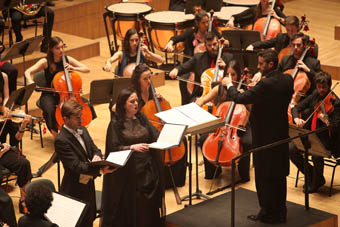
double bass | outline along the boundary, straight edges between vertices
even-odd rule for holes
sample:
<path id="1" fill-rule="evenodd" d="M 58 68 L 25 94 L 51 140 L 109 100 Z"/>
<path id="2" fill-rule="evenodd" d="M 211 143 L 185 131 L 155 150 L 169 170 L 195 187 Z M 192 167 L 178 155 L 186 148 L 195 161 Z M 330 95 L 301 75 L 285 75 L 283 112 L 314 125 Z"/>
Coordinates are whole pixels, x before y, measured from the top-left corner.
<path id="1" fill-rule="evenodd" d="M 152 95 L 153 99 L 152 99 L 147 102 L 146 103 L 141 110 L 141 112 L 145 114 L 153 126 L 157 128 L 160 132 L 162 130 L 163 124 L 159 118 L 155 116 L 156 113 L 171 109 L 169 102 L 164 99 L 160 100 L 156 97 L 155 93 L 156 93 L 152 80 L 150 86 L 151 87 Z M 183 142 L 181 142 L 180 146 L 169 149 L 167 149 L 164 153 L 164 164 L 168 166 L 172 165 L 181 159 L 182 159 L 185 153 L 185 147 Z M 181 200 L 176 187 L 175 184 L 173 188 L 177 204 L 181 204 Z"/>
<path id="2" fill-rule="evenodd" d="M 273 0 L 272 3 L 270 13 L 268 13 L 267 17 L 263 17 L 258 19 L 255 23 L 254 26 L 254 30 L 262 32 L 261 33 L 261 40 L 270 40 L 276 37 L 277 34 L 281 32 L 281 25 L 279 21 L 271 16 L 271 11 L 272 13 L 276 4 L 276 0 Z"/>
<path id="3" fill-rule="evenodd" d="M 209 134 L 202 147 L 202 151 L 207 160 L 216 166 L 225 166 L 223 167 L 231 166 L 231 162 L 233 158 L 234 158 L 242 153 L 242 147 L 240 143 L 240 139 L 236 131 L 245 127 L 248 121 L 249 116 L 249 112 L 243 104 L 237 104 L 234 102 L 230 102 L 228 101 L 221 104 L 218 108 L 216 114 L 224 120 L 225 126 L 222 127 L 216 130 L 216 132 Z M 239 90 L 243 82 L 242 78 L 238 85 L 237 89 Z"/>
<path id="4" fill-rule="evenodd" d="M 56 119 L 59 130 L 64 123 L 63 118 L 61 114 L 61 108 L 64 102 L 70 99 L 74 99 L 83 106 L 82 112 L 81 125 L 85 126 L 89 125 L 92 120 L 92 113 L 89 106 L 83 101 L 80 95 L 82 88 L 82 80 L 79 74 L 73 72 L 69 72 L 66 68 L 66 59 L 64 53 L 62 56 L 62 60 L 64 68 L 64 71 L 58 72 L 54 77 L 52 82 L 55 90 L 59 95 L 59 103 L 56 109 Z"/>

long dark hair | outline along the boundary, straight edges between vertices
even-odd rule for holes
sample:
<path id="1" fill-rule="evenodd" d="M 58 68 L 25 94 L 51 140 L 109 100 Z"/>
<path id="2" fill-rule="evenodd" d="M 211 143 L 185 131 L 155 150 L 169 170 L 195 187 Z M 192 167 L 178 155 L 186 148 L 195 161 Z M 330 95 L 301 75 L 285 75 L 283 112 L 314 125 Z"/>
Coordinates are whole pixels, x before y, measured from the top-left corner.
<path id="1" fill-rule="evenodd" d="M 47 56 L 49 71 L 51 72 L 55 71 L 56 67 L 56 63 L 54 61 L 54 57 L 52 49 L 56 46 L 61 42 L 63 43 L 63 41 L 60 37 L 54 36 L 56 37 L 51 37 L 49 41 L 48 48 Z"/>
<path id="2" fill-rule="evenodd" d="M 142 73 L 144 73 L 146 71 L 150 71 L 149 67 L 145 64 L 140 64 L 136 66 L 132 74 L 131 79 L 131 83 L 132 87 L 136 92 L 138 97 L 141 97 L 141 89 L 140 80 Z"/>
<path id="3" fill-rule="evenodd" d="M 123 42 L 123 51 L 128 55 L 130 54 L 131 50 L 130 44 L 129 41 L 131 36 L 135 34 L 138 34 L 137 30 L 135 28 L 131 28 L 126 32 Z"/>
<path id="4" fill-rule="evenodd" d="M 198 9 L 195 9 L 195 19 L 196 25 L 198 28 L 198 23 L 203 19 L 201 18 L 208 17 L 209 19 L 209 16 L 206 11 L 200 8 L 196 8 Z"/>
<path id="5" fill-rule="evenodd" d="M 239 64 L 236 60 L 231 60 L 226 67 L 224 71 L 224 78 L 227 74 L 228 67 L 229 68 L 233 68 L 231 69 L 235 70 L 236 73 L 238 77 L 237 76 L 237 80 L 239 80 L 241 75 L 241 68 Z"/>

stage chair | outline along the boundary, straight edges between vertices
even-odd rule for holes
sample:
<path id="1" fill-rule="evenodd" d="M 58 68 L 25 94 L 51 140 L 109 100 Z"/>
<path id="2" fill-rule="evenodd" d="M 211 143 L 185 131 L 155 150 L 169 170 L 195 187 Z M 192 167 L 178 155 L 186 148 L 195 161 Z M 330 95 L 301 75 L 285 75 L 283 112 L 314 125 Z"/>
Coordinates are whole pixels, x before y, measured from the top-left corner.
<path id="1" fill-rule="evenodd" d="M 324 158 L 324 165 L 327 166 L 331 167 L 333 168 L 331 180 L 330 185 L 328 196 L 330 196 L 332 195 L 332 191 L 334 180 L 335 173 L 336 167 L 340 165 L 340 158 L 334 158 L 333 156 L 330 158 Z M 297 174 L 296 178 L 295 187 L 299 186 L 298 185 L 299 173 L 301 171 L 297 170 Z M 309 156 L 308 160 L 311 161 L 312 161 L 311 156 Z"/>
<path id="2" fill-rule="evenodd" d="M 4 182 L 6 186 L 6 191 L 8 188 L 8 182 L 13 181 L 11 180 L 16 180 L 17 178 L 14 173 L 9 170 L 6 168 L 2 166 L 0 166 L 1 176 L 2 174 L 2 179 L 0 179 L 0 184 L 1 186 Z"/>
<path id="3" fill-rule="evenodd" d="M 44 71 L 40 71 L 42 72 L 35 73 L 33 79 L 37 86 L 40 87 L 47 87 L 47 83 L 45 77 L 45 73 Z M 41 120 L 39 121 L 38 122 L 41 145 L 42 149 L 44 147 L 43 142 L 42 132 L 41 127 L 41 122 L 45 120 Z M 40 104 L 40 97 L 36 102 L 36 106 L 40 109 L 41 109 Z M 32 140 L 33 138 L 33 120 L 32 120 L 31 137 Z"/>

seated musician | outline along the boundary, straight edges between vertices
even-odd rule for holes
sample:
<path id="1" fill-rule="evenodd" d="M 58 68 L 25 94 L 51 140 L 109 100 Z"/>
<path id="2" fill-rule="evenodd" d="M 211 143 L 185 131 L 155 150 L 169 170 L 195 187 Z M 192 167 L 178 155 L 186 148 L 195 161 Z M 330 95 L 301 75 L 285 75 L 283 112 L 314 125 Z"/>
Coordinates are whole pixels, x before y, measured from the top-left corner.
<path id="1" fill-rule="evenodd" d="M 57 37 L 53 37 L 50 39 L 49 46 L 47 56 L 43 58 L 38 61 L 32 66 L 25 71 L 25 76 L 27 80 L 28 84 L 34 83 L 33 78 L 34 74 L 41 71 L 45 71 L 45 77 L 47 84 L 46 86 L 50 88 L 52 86 L 52 82 L 55 76 L 59 72 L 64 71 L 62 57 L 64 53 L 64 44 L 61 38 Z M 42 92 L 40 99 L 40 106 L 43 111 L 43 115 L 47 126 L 50 131 L 54 137 L 58 134 L 58 129 L 55 115 L 56 107 L 59 103 L 59 95 L 48 90 Z M 87 66 L 70 56 L 66 56 L 66 69 L 69 71 L 74 71 L 84 73 L 91 72 Z"/>
<path id="2" fill-rule="evenodd" d="M 0 125 L 0 129 L 2 129 L 2 132 L 0 136 L 0 141 L 3 146 L 0 151 L 0 165 L 8 169 L 13 172 L 17 175 L 17 183 L 20 189 L 20 195 L 19 208 L 21 213 L 24 213 L 24 204 L 25 196 L 24 189 L 26 184 L 29 183 L 32 176 L 30 163 L 18 150 L 19 141 L 22 140 L 25 130 L 27 124 L 31 122 L 31 115 L 25 115 L 23 120 L 19 126 L 18 124 L 13 122 L 9 119 L 1 119 Z M 5 105 L 9 98 L 8 91 L 8 82 L 5 76 L 0 76 L 0 91 L 1 95 L 0 99 L 1 107 Z M 6 143 L 6 138 L 9 133 L 10 137 L 10 145 Z M 3 115 L 6 110 L 2 107 Z"/>
<path id="3" fill-rule="evenodd" d="M 308 52 L 302 61 L 298 59 L 300 59 L 304 51 L 307 47 L 307 37 L 302 33 L 301 32 L 294 34 L 291 38 L 291 45 L 293 49 L 293 54 L 288 56 L 284 56 L 278 67 L 278 69 L 282 72 L 284 72 L 289 69 L 294 69 L 295 66 L 298 65 L 298 68 L 306 73 L 311 83 L 310 89 L 307 91 L 307 95 L 311 94 L 314 89 L 315 89 L 314 78 L 316 72 L 320 71 L 320 62 L 316 59 L 310 56 Z"/>
<path id="4" fill-rule="evenodd" d="M 47 23 L 48 24 L 44 25 L 43 32 L 44 38 L 42 42 L 41 48 L 41 52 L 47 52 L 48 46 L 48 41 L 51 37 L 54 20 L 54 11 L 46 6 L 39 5 L 35 4 L 29 5 L 24 5 L 22 2 L 20 5 L 15 7 L 11 9 L 10 10 L 11 21 L 16 38 L 16 42 L 22 41 L 23 37 L 21 31 L 21 22 L 24 20 L 43 17 L 45 16 L 45 9 L 47 12 Z"/>
<path id="5" fill-rule="evenodd" d="M 217 36 L 214 32 L 208 32 L 205 36 L 205 45 L 206 51 L 202 53 L 195 54 L 193 58 L 186 62 L 173 69 L 169 74 L 169 75 L 173 80 L 178 76 L 184 75 L 181 77 L 189 76 L 188 72 L 194 72 L 195 76 L 194 81 L 200 83 L 202 73 L 207 69 L 214 68 L 216 63 L 220 68 L 225 68 L 225 65 L 229 64 L 229 61 L 233 59 L 233 55 L 229 53 L 222 53 L 221 58 L 217 59 L 219 48 Z M 186 102 L 187 103 L 201 96 L 202 92 L 202 88 L 195 85 L 192 94 Z"/>
<path id="6" fill-rule="evenodd" d="M 224 102 L 229 101 L 225 90 L 222 84 L 219 84 L 212 89 L 207 95 L 196 100 L 196 103 L 201 106 L 211 101 L 215 101 L 217 107 Z M 239 64 L 234 60 L 229 62 L 226 68 L 225 75 L 230 75 L 233 81 L 234 86 L 237 87 L 238 83 L 237 83 L 241 78 L 241 70 Z M 246 182 L 250 180 L 249 173 L 249 168 L 250 156 L 246 157 L 238 162 L 238 169 L 240 178 L 240 182 Z M 250 149 L 251 143 L 251 129 L 248 125 L 246 128 L 246 132 L 243 134 L 242 139 L 243 153 Z M 212 164 L 204 157 L 205 173 L 205 179 L 213 179 L 216 167 Z M 202 146 L 208 135 L 209 134 L 204 134 L 200 136 L 200 144 L 202 148 Z M 216 178 L 221 172 L 220 166 L 216 173 Z"/>
<path id="7" fill-rule="evenodd" d="M 187 0 L 170 0 L 169 3 L 169 10 L 172 11 L 180 11 L 184 12 L 185 10 L 185 5 Z"/>
<path id="8" fill-rule="evenodd" d="M 200 47 L 202 42 L 204 45 L 204 40 L 205 36 L 208 31 L 209 23 L 209 16 L 206 11 L 202 10 L 203 9 L 198 8 L 195 13 L 195 28 L 191 28 L 187 29 L 181 34 L 177 36 L 172 37 L 169 41 L 165 48 L 166 52 L 173 52 L 175 49 L 175 45 L 180 42 L 184 42 L 184 54 L 188 56 L 192 56 L 196 53 L 201 53 Z M 182 105 L 190 103 L 190 99 L 191 94 L 187 89 L 187 83 L 183 81 L 179 81 L 179 86 L 181 94 Z M 217 35 L 218 39 L 222 37 L 220 33 L 213 27 L 212 31 Z M 185 57 L 183 62 L 185 62 L 189 59 Z"/>
<path id="9" fill-rule="evenodd" d="M 134 151 L 124 167 L 117 169 L 114 173 L 105 175 L 103 183 L 102 206 L 102 216 L 101 227 L 126 226 L 133 226 L 146 227 L 155 226 L 160 227 L 164 226 L 165 204 L 164 196 L 163 169 L 163 159 L 159 150 L 149 149 L 148 144 L 157 140 L 159 132 L 148 120 L 145 115 L 139 112 L 138 104 L 138 97 L 136 91 L 129 89 L 123 89 L 120 93 L 117 100 L 115 116 L 111 121 L 108 127 L 106 139 L 106 147 L 105 158 L 112 152 L 130 149 Z"/>
<path id="10" fill-rule="evenodd" d="M 119 61 L 118 66 L 118 70 L 114 72 L 119 76 L 123 76 L 125 67 L 131 63 L 135 63 L 137 59 L 139 42 L 140 42 L 140 38 L 136 29 L 131 27 L 126 33 L 123 42 L 122 47 L 123 45 L 123 51 L 118 51 L 110 58 L 106 62 L 105 71 L 110 72 L 111 70 L 111 66 L 114 62 Z M 141 56 L 140 63 L 144 63 L 148 60 L 155 63 L 162 63 L 163 61 L 162 57 L 150 51 L 145 44 L 141 43 Z"/>
<path id="11" fill-rule="evenodd" d="M 1 187 L 0 188 L 0 223 L 3 224 L 3 227 L 16 227 L 17 225 L 16 217 L 14 208 L 13 203 L 11 198 L 5 190 Z M 3 180 L 2 171 L 1 171 L 3 167 L 1 165 L 0 168 L 0 183 Z"/>
<path id="12" fill-rule="evenodd" d="M 260 3 L 256 6 L 251 7 L 248 9 L 238 14 L 233 15 L 229 20 L 226 26 L 231 27 L 237 27 L 238 25 L 243 28 L 244 27 L 248 25 L 254 25 L 257 20 L 262 17 L 266 17 L 269 13 L 271 13 L 273 17 L 277 19 L 281 24 L 285 24 L 285 19 L 286 17 L 282 11 L 281 12 L 282 7 L 278 4 L 274 7 L 274 11 L 272 13 L 271 10 L 271 6 L 269 0 L 260 0 Z"/>
<path id="13" fill-rule="evenodd" d="M 330 130 L 326 130 L 317 134 L 319 138 L 327 150 L 331 152 L 332 156 L 336 158 L 340 157 L 340 100 L 334 93 L 330 91 L 332 82 L 331 77 L 327 72 L 319 71 L 315 76 L 315 81 L 316 89 L 306 98 L 295 106 L 292 111 L 294 122 L 297 126 L 312 130 L 324 127 L 328 125 L 331 126 Z M 325 179 L 323 175 L 324 163 L 323 157 L 313 155 L 312 159 L 314 166 L 308 163 L 307 169 L 309 178 L 308 187 L 309 194 L 310 193 L 316 192 L 321 186 L 325 184 Z M 317 103 L 324 99 L 330 92 L 332 96 L 329 103 L 325 102 L 325 105 L 329 104 L 333 106 L 334 110 L 324 114 L 318 114 L 321 110 L 317 110 L 311 119 L 307 123 L 304 119 L 308 118 L 307 115 L 300 117 L 299 114 L 307 110 L 309 115 L 318 107 Z M 304 159 L 302 154 L 293 143 L 289 143 L 290 155 L 290 159 L 303 174 L 304 172 Z"/>

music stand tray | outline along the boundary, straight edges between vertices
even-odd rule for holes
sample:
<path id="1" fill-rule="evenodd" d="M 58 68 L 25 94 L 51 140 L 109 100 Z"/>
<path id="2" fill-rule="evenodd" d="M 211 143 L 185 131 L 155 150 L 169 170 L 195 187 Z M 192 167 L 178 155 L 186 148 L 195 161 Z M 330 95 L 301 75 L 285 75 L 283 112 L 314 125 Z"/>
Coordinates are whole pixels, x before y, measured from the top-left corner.
<path id="1" fill-rule="evenodd" d="M 12 92 L 5 106 L 11 110 L 13 110 L 17 108 L 26 104 L 27 104 L 28 99 L 30 98 L 36 86 L 36 84 L 34 83 L 32 84 L 31 84 L 16 90 Z"/>

